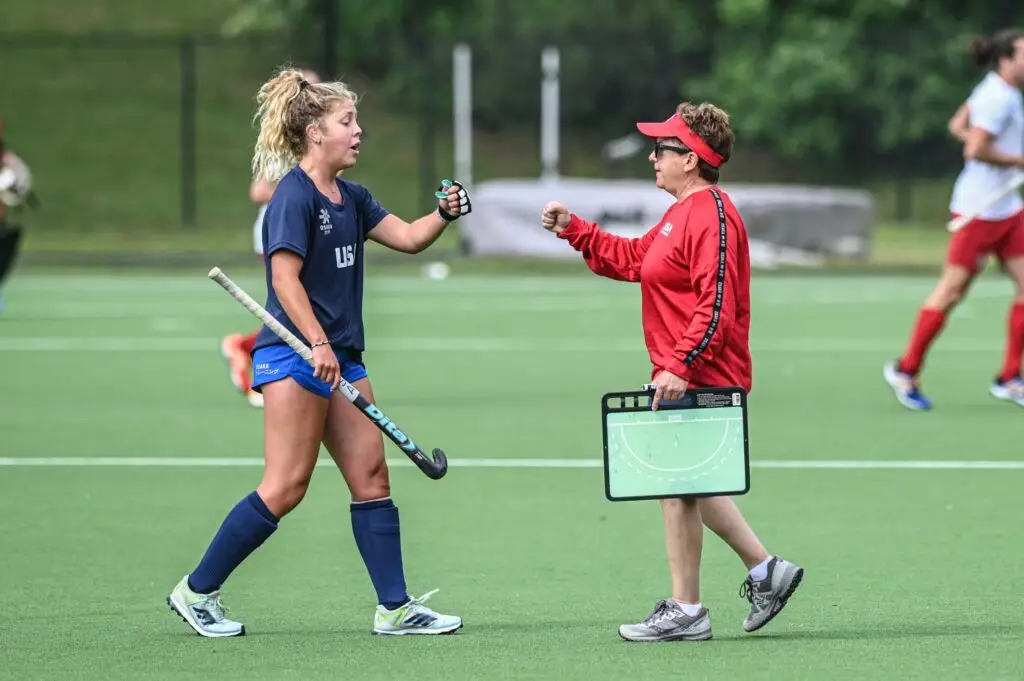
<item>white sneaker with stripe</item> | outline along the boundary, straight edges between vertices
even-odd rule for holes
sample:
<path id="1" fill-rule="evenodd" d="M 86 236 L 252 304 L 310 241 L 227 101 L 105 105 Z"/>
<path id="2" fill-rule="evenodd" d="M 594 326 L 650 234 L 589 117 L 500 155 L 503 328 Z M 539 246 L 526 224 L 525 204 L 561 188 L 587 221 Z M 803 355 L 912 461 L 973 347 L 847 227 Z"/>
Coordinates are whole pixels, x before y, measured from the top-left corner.
<path id="1" fill-rule="evenodd" d="M 206 637 L 229 637 L 245 635 L 245 628 L 243 624 L 227 618 L 227 608 L 222 604 L 219 590 L 210 594 L 199 594 L 191 590 L 188 585 L 188 574 L 180 580 L 168 597 L 167 602 L 172 611 L 179 615 L 198 635 Z"/>
<path id="2" fill-rule="evenodd" d="M 436 589 L 418 598 L 412 598 L 409 602 L 394 610 L 389 610 L 378 604 L 374 618 L 373 633 L 379 635 L 406 635 L 410 634 L 427 635 L 449 634 L 455 632 L 463 626 L 461 618 L 456 616 L 437 613 L 423 604 L 439 590 Z"/>

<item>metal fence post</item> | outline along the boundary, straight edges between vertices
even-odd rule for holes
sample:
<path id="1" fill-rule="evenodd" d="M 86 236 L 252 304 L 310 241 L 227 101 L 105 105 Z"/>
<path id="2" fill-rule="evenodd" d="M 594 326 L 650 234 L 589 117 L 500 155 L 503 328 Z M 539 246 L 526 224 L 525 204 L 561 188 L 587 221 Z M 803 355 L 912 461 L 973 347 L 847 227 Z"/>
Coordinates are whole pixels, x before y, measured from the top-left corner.
<path id="1" fill-rule="evenodd" d="M 179 144 L 181 180 L 181 223 L 187 227 L 195 227 L 197 223 L 197 202 L 196 195 L 197 173 L 197 90 L 196 41 L 194 35 L 186 35 L 181 37 L 179 44 L 180 86 L 180 137 Z"/>

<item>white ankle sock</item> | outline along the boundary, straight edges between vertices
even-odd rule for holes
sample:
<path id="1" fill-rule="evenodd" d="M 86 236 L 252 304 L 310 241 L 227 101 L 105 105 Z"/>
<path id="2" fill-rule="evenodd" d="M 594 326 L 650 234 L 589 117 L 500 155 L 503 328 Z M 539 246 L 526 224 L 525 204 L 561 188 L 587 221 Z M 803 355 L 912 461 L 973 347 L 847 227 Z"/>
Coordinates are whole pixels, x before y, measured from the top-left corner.
<path id="1" fill-rule="evenodd" d="M 768 574 L 768 564 L 773 558 L 770 556 L 750 570 L 750 575 L 753 580 L 758 581 L 767 578 Z"/>
<path id="2" fill-rule="evenodd" d="M 675 600 L 674 601 L 682 610 L 687 616 L 695 616 L 702 610 L 702 603 L 693 604 L 685 603 L 681 601 Z"/>

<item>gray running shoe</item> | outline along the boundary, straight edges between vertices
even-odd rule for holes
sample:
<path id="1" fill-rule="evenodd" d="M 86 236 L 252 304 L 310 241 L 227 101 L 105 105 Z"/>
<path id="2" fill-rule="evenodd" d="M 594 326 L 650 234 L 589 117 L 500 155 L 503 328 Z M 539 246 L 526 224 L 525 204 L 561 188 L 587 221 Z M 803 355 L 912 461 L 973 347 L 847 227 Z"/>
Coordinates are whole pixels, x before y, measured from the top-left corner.
<path id="1" fill-rule="evenodd" d="M 778 557 L 772 557 L 767 568 L 767 578 L 754 581 L 749 575 L 740 588 L 740 596 L 746 598 L 751 605 L 751 609 L 743 623 L 744 630 L 748 632 L 756 631 L 770 622 L 784 607 L 801 582 L 804 573 L 803 569 Z"/>
<path id="2" fill-rule="evenodd" d="M 624 640 L 639 642 L 686 641 L 704 641 L 712 638 L 710 614 L 708 608 L 702 608 L 698 614 L 693 616 L 686 615 L 678 604 L 663 600 L 656 604 L 654 610 L 643 622 L 636 624 L 626 624 L 619 627 L 618 633 Z"/>

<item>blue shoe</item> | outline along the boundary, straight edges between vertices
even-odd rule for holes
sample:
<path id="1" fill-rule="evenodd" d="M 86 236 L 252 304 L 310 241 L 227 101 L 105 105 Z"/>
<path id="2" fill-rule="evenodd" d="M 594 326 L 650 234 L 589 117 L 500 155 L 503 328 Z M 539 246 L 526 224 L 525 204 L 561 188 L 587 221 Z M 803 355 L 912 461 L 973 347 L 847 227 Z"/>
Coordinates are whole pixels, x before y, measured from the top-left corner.
<path id="1" fill-rule="evenodd" d="M 931 410 L 932 406 L 930 400 L 921 393 L 915 376 L 899 370 L 897 362 L 889 362 L 884 365 L 883 376 L 893 391 L 900 404 L 910 410 L 921 411 Z"/>

